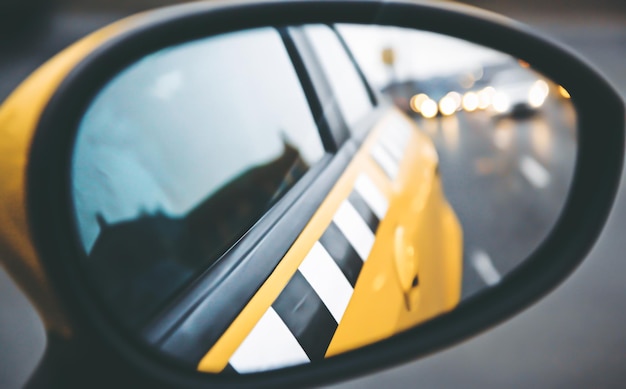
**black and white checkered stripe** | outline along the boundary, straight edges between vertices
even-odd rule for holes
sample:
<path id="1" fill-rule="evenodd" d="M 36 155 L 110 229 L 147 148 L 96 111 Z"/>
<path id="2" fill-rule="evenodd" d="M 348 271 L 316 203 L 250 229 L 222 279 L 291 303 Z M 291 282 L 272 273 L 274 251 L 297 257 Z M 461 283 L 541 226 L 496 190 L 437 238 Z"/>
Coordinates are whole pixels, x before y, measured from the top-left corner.
<path id="1" fill-rule="evenodd" d="M 363 264 L 367 260 L 374 243 L 376 231 L 388 208 L 388 199 L 364 172 L 357 179 L 350 195 L 341 203 L 328 227 L 309 252 L 295 273 L 281 293 L 230 358 L 229 367 L 240 373 L 266 370 L 323 359 L 327 349 L 348 305 Z M 370 154 L 391 180 L 395 179 L 409 133 L 391 130 L 379 137 Z"/>

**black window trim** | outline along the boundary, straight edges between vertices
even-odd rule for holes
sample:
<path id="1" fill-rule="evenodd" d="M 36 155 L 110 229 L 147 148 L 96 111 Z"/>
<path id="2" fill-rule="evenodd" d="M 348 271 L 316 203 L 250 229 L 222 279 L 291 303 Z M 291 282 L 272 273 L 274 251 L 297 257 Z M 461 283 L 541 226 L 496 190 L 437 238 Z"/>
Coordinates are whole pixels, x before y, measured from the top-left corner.
<path id="1" fill-rule="evenodd" d="M 311 56 L 305 51 L 311 49 L 304 46 L 293 27 L 279 27 L 277 29 L 293 65 L 299 80 L 302 87 L 314 120 L 317 126 L 324 148 L 328 151 L 332 153 L 336 152 L 344 138 L 342 132 L 346 124 L 341 122 L 334 116 L 329 116 L 327 111 L 323 102 L 326 101 L 326 91 L 329 87 L 319 69 L 319 64 L 315 69 Z"/>
<path id="2" fill-rule="evenodd" d="M 337 36 L 342 46 L 346 52 L 357 72 L 361 81 L 365 87 L 368 94 L 368 97 L 373 107 L 379 106 L 379 100 L 377 95 L 372 86 L 365 75 L 362 69 L 359 65 L 352 51 L 341 33 L 337 30 L 337 24 L 327 24 L 333 31 Z"/>
<path id="3" fill-rule="evenodd" d="M 320 63 L 308 38 L 302 28 L 304 26 L 291 26 L 286 28 L 288 39 L 293 46 L 300 68 L 306 76 L 307 82 L 311 83 L 312 90 L 315 94 L 316 106 L 311 108 L 317 110 L 314 114 L 316 121 L 319 116 L 327 126 L 328 133 L 321 136 L 330 135 L 332 141 L 333 151 L 337 151 L 341 146 L 345 142 L 350 138 L 350 132 L 346 121 L 343 116 L 338 103 L 333 97 L 333 92 L 329 81 Z"/>

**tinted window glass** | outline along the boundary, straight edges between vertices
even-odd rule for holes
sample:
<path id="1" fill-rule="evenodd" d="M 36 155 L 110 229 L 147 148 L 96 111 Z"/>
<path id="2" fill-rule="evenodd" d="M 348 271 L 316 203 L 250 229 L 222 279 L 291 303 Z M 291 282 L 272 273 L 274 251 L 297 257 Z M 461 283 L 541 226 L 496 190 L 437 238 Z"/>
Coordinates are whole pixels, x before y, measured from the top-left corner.
<path id="1" fill-rule="evenodd" d="M 330 27 L 323 25 L 306 26 L 304 30 L 313 47 L 315 53 L 329 80 L 334 95 L 347 124 L 351 127 L 372 109 L 372 105 L 365 87 L 353 63 L 343 47 L 336 34 Z"/>
<path id="2" fill-rule="evenodd" d="M 224 35 L 181 45 L 152 54 L 119 74 L 95 98 L 80 124 L 73 162 L 73 192 L 79 233 L 95 275 L 111 298 L 135 299 L 128 309 L 147 309 L 170 294 L 194 273 L 206 267 L 247 231 L 325 152 L 299 81 L 278 33 L 270 27 Z M 115 287 L 106 284 L 115 279 Z"/>

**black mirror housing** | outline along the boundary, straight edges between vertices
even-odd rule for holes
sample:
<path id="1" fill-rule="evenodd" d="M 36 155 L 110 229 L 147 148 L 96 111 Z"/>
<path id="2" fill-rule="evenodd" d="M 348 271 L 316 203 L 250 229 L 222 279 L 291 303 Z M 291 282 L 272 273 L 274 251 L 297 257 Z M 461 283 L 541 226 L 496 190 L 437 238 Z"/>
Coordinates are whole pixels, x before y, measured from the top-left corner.
<path id="1" fill-rule="evenodd" d="M 579 265 L 594 244 L 609 214 L 618 186 L 622 167 L 624 140 L 624 103 L 612 87 L 596 70 L 568 49 L 537 34 L 520 24 L 494 14 L 473 8 L 451 4 L 401 1 L 283 1 L 277 2 L 195 3 L 167 8 L 130 18 L 118 25 L 117 30 L 78 58 L 59 78 L 32 129 L 32 138 L 28 140 L 24 212 L 44 277 L 56 298 L 47 301 L 30 293 L 45 321 L 52 338 L 39 375 L 30 385 L 56 374 L 46 365 L 48 358 L 72 373 L 72 385 L 81 385 L 98 380 L 104 387 L 122 381 L 168 387 L 272 387 L 316 385 L 382 369 L 441 350 L 490 328 L 520 312 L 555 288 Z M 311 364 L 252 374 L 209 374 L 190 371 L 176 361 L 155 352 L 114 321 L 93 297 L 88 280 L 79 270 L 76 258 L 80 250 L 75 238 L 72 212 L 70 162 L 79 121 L 93 97 L 110 79 L 130 64 L 155 51 L 177 44 L 222 33 L 267 26 L 288 26 L 314 23 L 330 25 L 340 23 L 371 24 L 419 29 L 455 37 L 506 53 L 522 60 L 567 89 L 577 110 L 578 152 L 572 185 L 563 211 L 551 233 L 523 264 L 495 286 L 470 298 L 453 310 L 388 339 Z M 51 301 L 61 307 L 53 309 L 43 307 Z M 34 281 L 25 276 L 22 283 Z M 78 360 L 83 368 L 72 366 Z M 53 379 L 66 379 L 63 373 Z"/>

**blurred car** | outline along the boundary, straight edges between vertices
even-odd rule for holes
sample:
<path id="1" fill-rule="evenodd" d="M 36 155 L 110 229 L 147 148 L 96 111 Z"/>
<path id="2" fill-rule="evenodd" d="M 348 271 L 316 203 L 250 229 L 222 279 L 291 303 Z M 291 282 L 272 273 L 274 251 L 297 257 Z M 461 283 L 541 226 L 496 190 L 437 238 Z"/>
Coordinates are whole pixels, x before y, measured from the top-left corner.
<path id="1" fill-rule="evenodd" d="M 497 115 L 508 116 L 519 118 L 531 115 L 539 111 L 544 104 L 549 94 L 549 85 L 545 80 L 535 73 L 523 67 L 519 67 L 503 71 L 495 75 L 491 81 L 491 85 L 493 89 L 492 105 L 492 110 Z"/>
<path id="2" fill-rule="evenodd" d="M 82 246 L 84 271 L 108 311 L 127 329 L 141 334 L 146 342 L 200 371 L 254 372 L 317 360 L 384 339 L 455 307 L 460 299 L 462 260 L 462 232 L 455 214 L 445 198 L 438 172 L 438 155 L 431 141 L 405 114 L 374 93 L 366 83 L 336 32 L 327 25 L 279 28 L 265 28 L 222 35 L 158 52 L 121 71 L 96 97 L 80 122 L 73 158 L 72 185 L 78 238 Z M 59 64 L 77 54 L 78 46 L 86 56 L 102 43 L 86 41 L 53 59 Z M 44 68 L 24 84 L 28 85 L 54 82 L 59 68 Z M 5 109 L 30 102 L 18 93 L 7 100 Z M 194 58 L 198 52 L 211 57 L 210 65 Z M 217 128 L 222 131 L 208 138 L 202 135 Z M 200 102 L 203 110 L 188 109 Z M 270 339 L 273 347 L 260 347 Z M 21 115 L 35 114 L 25 108 Z"/>
<path id="3" fill-rule="evenodd" d="M 438 116 L 448 116 L 453 114 L 462 108 L 462 95 L 458 92 L 465 90 L 453 77 L 443 77 L 439 76 L 426 79 L 412 80 L 393 83 L 385 87 L 382 91 L 382 93 L 391 97 L 396 105 L 400 108 L 408 115 L 414 117 L 432 118 Z"/>

